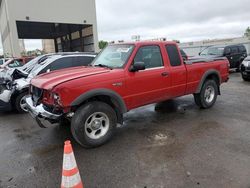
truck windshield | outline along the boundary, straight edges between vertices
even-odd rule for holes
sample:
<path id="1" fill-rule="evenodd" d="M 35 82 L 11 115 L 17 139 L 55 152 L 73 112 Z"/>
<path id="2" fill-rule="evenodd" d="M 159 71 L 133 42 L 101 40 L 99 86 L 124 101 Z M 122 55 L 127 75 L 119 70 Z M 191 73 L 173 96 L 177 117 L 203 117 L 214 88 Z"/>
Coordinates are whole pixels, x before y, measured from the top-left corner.
<path id="1" fill-rule="evenodd" d="M 120 44 L 118 45 L 111 45 L 105 48 L 97 57 L 93 62 L 92 65 L 95 66 L 105 67 L 114 68 L 121 68 L 125 65 L 133 50 L 134 46 L 135 45 Z"/>
<path id="2" fill-rule="evenodd" d="M 204 56 L 211 55 L 223 55 L 224 49 L 224 47 L 210 47 L 208 48 L 203 51 L 202 51 L 200 55 Z"/>

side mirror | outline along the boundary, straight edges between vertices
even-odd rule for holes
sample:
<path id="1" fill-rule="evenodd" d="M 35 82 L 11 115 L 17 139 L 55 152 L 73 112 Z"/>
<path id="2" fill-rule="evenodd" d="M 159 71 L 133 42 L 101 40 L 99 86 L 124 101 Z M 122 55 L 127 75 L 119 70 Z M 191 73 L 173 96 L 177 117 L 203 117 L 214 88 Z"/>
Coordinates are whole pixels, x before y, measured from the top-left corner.
<path id="1" fill-rule="evenodd" d="M 141 70 L 145 70 L 145 63 L 143 62 L 133 62 L 135 63 L 131 66 L 129 71 L 132 72 L 136 72 Z"/>

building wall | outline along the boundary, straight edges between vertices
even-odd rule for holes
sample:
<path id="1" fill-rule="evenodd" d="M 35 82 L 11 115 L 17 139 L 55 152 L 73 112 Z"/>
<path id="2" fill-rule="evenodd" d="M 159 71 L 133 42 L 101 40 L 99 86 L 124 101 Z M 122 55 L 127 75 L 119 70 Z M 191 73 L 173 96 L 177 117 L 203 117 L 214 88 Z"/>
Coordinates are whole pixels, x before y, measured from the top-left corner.
<path id="1" fill-rule="evenodd" d="M 54 53 L 55 51 L 55 47 L 54 40 L 49 39 L 46 39 L 42 40 L 42 47 L 44 52 L 47 53 Z"/>
<path id="2" fill-rule="evenodd" d="M 21 21 L 26 21 L 49 22 L 56 23 L 79 24 L 89 24 L 93 25 L 94 45 L 95 51 L 99 50 L 98 49 L 98 39 L 97 30 L 96 11 L 95 0 L 70 0 L 72 1 L 64 0 L 44 0 L 40 1 L 34 0 L 3 0 L 1 8 L 5 6 L 7 11 L 5 12 L 1 10 L 0 21 L 0 27 L 6 27 L 7 23 L 5 23 L 8 19 L 9 30 L 10 32 L 7 41 L 2 43 L 6 52 L 11 52 L 15 56 L 20 56 L 20 51 L 18 41 L 18 35 L 16 25 L 16 20 Z M 1 29 L 2 35 L 5 29 Z M 12 42 L 12 46 L 8 44 Z"/>
<path id="3" fill-rule="evenodd" d="M 10 56 L 13 52 L 13 47 L 11 41 L 10 35 L 9 20 L 7 16 L 7 5 L 5 1 L 2 1 L 1 5 L 0 6 L 0 30 L 2 42 L 3 50 L 3 54 Z"/>
<path id="4" fill-rule="evenodd" d="M 193 42 L 182 43 L 178 45 L 190 56 L 197 56 L 201 51 L 210 46 L 217 45 L 224 45 L 239 44 L 243 44 L 246 48 L 249 55 L 250 55 L 250 39 L 246 37 L 241 37 L 237 38 L 219 39 L 212 40 L 208 40 Z"/>

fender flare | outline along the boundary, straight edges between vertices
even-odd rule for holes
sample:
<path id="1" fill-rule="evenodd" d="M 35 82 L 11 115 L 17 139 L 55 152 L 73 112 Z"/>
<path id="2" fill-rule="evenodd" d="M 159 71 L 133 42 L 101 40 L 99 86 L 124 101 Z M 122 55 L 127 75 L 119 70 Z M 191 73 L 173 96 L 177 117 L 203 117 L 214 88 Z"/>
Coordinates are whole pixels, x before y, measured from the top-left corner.
<path id="1" fill-rule="evenodd" d="M 121 113 L 125 113 L 127 112 L 127 108 L 125 103 L 121 96 L 117 93 L 112 90 L 102 88 L 104 89 L 97 89 L 89 91 L 81 95 L 74 100 L 71 104 L 71 106 L 77 106 L 84 102 L 85 101 L 89 99 L 97 96 L 104 95 L 109 97 L 116 102 L 118 106 Z"/>
<path id="2" fill-rule="evenodd" d="M 208 77 L 208 76 L 213 75 L 214 75 L 218 78 L 219 82 L 218 88 L 220 93 L 220 89 L 221 79 L 219 71 L 215 70 L 216 69 L 212 69 L 207 71 L 203 74 L 203 75 L 201 80 L 195 93 L 196 94 L 200 93 L 200 92 L 205 81 Z"/>

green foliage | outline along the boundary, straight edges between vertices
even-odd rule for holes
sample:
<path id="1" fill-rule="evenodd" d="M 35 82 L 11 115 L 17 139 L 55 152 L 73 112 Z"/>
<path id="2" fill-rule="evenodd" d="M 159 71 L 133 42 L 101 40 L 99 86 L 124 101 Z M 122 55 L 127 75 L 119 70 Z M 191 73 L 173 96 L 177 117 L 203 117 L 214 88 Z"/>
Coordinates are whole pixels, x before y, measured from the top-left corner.
<path id="1" fill-rule="evenodd" d="M 101 40 L 100 42 L 99 40 L 99 47 L 101 50 L 105 48 L 108 44 L 108 42 L 106 41 Z"/>
<path id="2" fill-rule="evenodd" d="M 250 38 L 250 27 L 248 27 L 245 32 L 244 35 L 246 37 Z"/>

